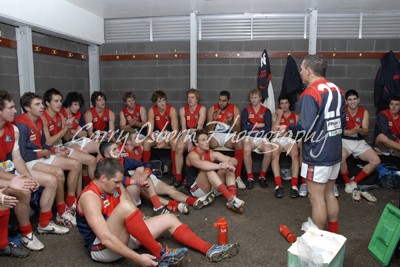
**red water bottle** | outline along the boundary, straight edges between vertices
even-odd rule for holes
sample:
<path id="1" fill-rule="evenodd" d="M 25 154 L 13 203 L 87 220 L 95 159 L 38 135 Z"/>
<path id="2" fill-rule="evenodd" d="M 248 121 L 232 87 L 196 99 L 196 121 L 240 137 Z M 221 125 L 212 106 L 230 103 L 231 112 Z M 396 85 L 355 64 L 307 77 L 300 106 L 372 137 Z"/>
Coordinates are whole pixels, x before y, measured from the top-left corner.
<path id="1" fill-rule="evenodd" d="M 214 222 L 214 227 L 218 227 L 218 243 L 221 244 L 226 244 L 228 241 L 228 224 L 226 220 L 222 217 L 220 216 L 217 222 L 215 224 Z"/>
<path id="2" fill-rule="evenodd" d="M 294 243 L 297 239 L 296 235 L 291 232 L 291 230 L 284 225 L 280 225 L 279 229 L 282 236 L 290 243 Z"/>

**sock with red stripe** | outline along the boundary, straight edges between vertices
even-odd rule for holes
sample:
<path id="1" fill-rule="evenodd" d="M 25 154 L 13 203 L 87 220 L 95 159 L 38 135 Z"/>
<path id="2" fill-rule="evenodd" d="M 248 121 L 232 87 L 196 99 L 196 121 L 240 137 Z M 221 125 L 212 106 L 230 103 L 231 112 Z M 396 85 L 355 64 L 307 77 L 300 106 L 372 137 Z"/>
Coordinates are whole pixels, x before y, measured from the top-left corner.
<path id="1" fill-rule="evenodd" d="M 247 174 L 247 179 L 251 179 L 254 180 L 254 176 L 252 172 Z"/>
<path id="2" fill-rule="evenodd" d="M 306 179 L 303 177 L 301 177 L 301 182 L 302 184 L 306 184 Z"/>
<path id="3" fill-rule="evenodd" d="M 160 259 L 161 255 L 160 254 L 162 250 L 161 244 L 156 241 L 145 223 L 143 219 L 144 215 L 137 208 L 130 216 L 125 219 L 125 225 L 128 233 L 136 239 L 155 256 Z"/>
<path id="4" fill-rule="evenodd" d="M 260 174 L 259 178 L 265 178 L 266 176 L 266 171 L 261 171 Z"/>
<path id="5" fill-rule="evenodd" d="M 183 224 L 176 228 L 176 229 L 173 234 L 174 239 L 175 239 L 179 242 L 189 247 L 199 251 L 203 253 L 204 254 L 208 253 L 207 252 L 212 246 L 211 244 L 203 240 L 194 233 L 191 230 L 187 225 Z"/>

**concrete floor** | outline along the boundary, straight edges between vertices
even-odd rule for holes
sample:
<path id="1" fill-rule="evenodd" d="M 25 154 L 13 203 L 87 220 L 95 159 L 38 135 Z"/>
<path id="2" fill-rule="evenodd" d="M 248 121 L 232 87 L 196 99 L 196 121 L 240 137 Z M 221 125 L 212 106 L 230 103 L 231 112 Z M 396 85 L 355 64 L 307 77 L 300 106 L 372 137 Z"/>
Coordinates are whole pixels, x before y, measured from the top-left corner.
<path id="1" fill-rule="evenodd" d="M 285 193 L 283 199 L 276 199 L 273 195 L 272 181 L 269 179 L 269 188 L 263 189 L 256 184 L 253 190 L 238 191 L 238 197 L 246 201 L 245 210 L 241 216 L 225 208 L 225 200 L 220 196 L 211 206 L 199 211 L 193 210 L 189 216 L 180 215 L 181 220 L 188 225 L 200 236 L 210 242 L 217 242 L 217 229 L 212 226 L 219 216 L 223 216 L 229 223 L 229 241 L 241 243 L 240 253 L 235 257 L 213 264 L 209 263 L 204 255 L 192 249 L 180 266 L 287 266 L 287 249 L 291 246 L 280 234 L 278 229 L 280 224 L 285 224 L 298 236 L 302 236 L 301 226 L 310 214 L 310 204 L 308 198 L 291 199 L 289 195 L 290 182 L 284 181 Z M 343 185 L 339 185 L 340 221 L 339 232 L 347 238 L 344 266 L 380 266 L 379 262 L 369 253 L 367 247 L 384 208 L 387 203 L 391 203 L 399 208 L 400 190 L 390 190 L 381 188 L 371 191 L 378 199 L 378 203 L 374 205 L 369 204 L 364 199 L 359 203 L 353 203 L 349 195 L 344 192 Z M 32 252 L 30 256 L 24 259 L 0 258 L 0 266 L 136 266 L 135 264 L 124 259 L 111 264 L 100 264 L 92 261 L 85 250 L 77 229 L 72 229 L 70 233 L 63 236 L 37 235 L 46 246 L 42 252 Z M 175 247 L 179 246 L 168 233 L 158 240 L 164 245 Z M 400 258 L 393 258 L 389 266 L 400 266 Z M 150 215 L 150 208 L 142 207 L 143 212 Z"/>

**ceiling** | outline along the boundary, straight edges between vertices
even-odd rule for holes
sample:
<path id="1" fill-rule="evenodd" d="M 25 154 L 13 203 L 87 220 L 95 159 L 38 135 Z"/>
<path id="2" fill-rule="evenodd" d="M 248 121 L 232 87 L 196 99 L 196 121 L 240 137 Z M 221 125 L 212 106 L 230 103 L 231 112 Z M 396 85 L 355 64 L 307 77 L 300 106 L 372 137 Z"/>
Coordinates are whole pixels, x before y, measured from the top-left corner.
<path id="1" fill-rule="evenodd" d="M 346 13 L 400 11 L 400 0 L 299 0 L 65 0 L 71 3 L 105 19 L 122 18 L 150 17 L 165 16 L 188 16 L 191 12 L 196 11 L 201 15 L 230 14 L 257 13 L 304 13 L 310 8 L 315 8 L 321 13 Z"/>

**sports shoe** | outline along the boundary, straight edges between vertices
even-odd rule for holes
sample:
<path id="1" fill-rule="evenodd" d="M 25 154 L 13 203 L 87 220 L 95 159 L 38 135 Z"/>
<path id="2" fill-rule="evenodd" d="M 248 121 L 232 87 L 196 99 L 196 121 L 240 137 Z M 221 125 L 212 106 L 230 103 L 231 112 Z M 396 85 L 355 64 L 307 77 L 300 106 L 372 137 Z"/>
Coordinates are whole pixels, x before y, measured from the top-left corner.
<path id="1" fill-rule="evenodd" d="M 186 195 L 190 195 L 190 192 L 188 187 L 187 184 L 183 183 L 180 186 L 176 187 L 177 190 L 182 193 Z"/>
<path id="2" fill-rule="evenodd" d="M 207 259 L 211 262 L 218 262 L 224 259 L 232 257 L 238 254 L 240 245 L 238 243 L 235 243 L 231 244 L 215 244 L 207 251 L 206 255 Z"/>
<path id="3" fill-rule="evenodd" d="M 160 259 L 157 259 L 158 265 L 158 266 L 162 267 L 163 266 L 172 266 L 177 264 L 184 259 L 188 252 L 188 249 L 184 247 L 182 248 L 175 249 L 171 249 L 167 247 L 166 247 L 162 249 Z"/>
<path id="4" fill-rule="evenodd" d="M 360 193 L 362 197 L 364 197 L 369 203 L 373 204 L 377 203 L 377 198 L 370 193 L 366 191 L 361 191 Z"/>
<path id="5" fill-rule="evenodd" d="M 264 177 L 260 177 L 259 179 L 259 183 L 260 187 L 265 188 L 269 187 L 268 186 L 267 181 L 266 183 L 266 178 Z"/>
<path id="6" fill-rule="evenodd" d="M 31 232 L 31 233 L 25 236 L 21 237 L 21 242 L 24 246 L 30 250 L 35 251 L 40 251 L 44 249 L 44 246 L 42 242 Z"/>
<path id="7" fill-rule="evenodd" d="M 161 215 L 164 214 L 168 214 L 172 212 L 169 210 L 164 206 L 163 206 L 161 207 L 160 208 L 156 210 L 153 207 L 153 216 Z"/>
<path id="8" fill-rule="evenodd" d="M 188 215 L 190 212 L 188 204 L 186 203 L 185 203 L 182 202 L 178 204 L 178 211 L 183 214 Z"/>
<path id="9" fill-rule="evenodd" d="M 339 192 L 336 184 L 334 184 L 333 188 L 333 192 L 335 196 L 335 197 L 339 197 Z"/>
<path id="10" fill-rule="evenodd" d="M 352 181 L 350 182 L 345 184 L 345 192 L 351 194 L 356 187 L 357 187 L 357 183 L 356 183 Z"/>
<path id="11" fill-rule="evenodd" d="M 357 202 L 356 203 L 361 201 L 361 194 L 360 190 L 356 187 L 354 190 L 353 188 L 352 197 L 353 202 Z"/>
<path id="12" fill-rule="evenodd" d="M 235 196 L 229 200 L 226 204 L 226 206 L 227 208 L 232 210 L 240 214 L 244 213 L 243 212 L 243 207 L 245 203 L 243 200 L 241 200 Z"/>
<path id="13" fill-rule="evenodd" d="M 7 256 L 11 257 L 24 258 L 30 255 L 30 251 L 24 247 L 22 246 L 18 246 L 11 242 L 7 245 L 7 246 L 1 249 L 0 250 L 0 256 Z"/>
<path id="14" fill-rule="evenodd" d="M 71 207 L 67 207 L 67 210 L 71 211 L 70 212 L 70 214 L 74 215 L 72 216 L 77 216 L 75 215 L 76 213 L 76 203 L 74 203 Z"/>
<path id="15" fill-rule="evenodd" d="M 175 176 L 173 176 L 171 185 L 175 187 L 176 188 L 182 185 L 181 181 L 177 181 Z"/>
<path id="16" fill-rule="evenodd" d="M 236 179 L 236 183 L 238 188 L 239 189 L 243 190 L 246 189 L 246 185 L 245 185 L 240 176 L 239 175 Z"/>
<path id="17" fill-rule="evenodd" d="M 299 196 L 304 197 L 306 197 L 308 193 L 307 188 L 307 187 L 306 183 L 302 183 L 300 187 L 299 194 Z"/>
<path id="18" fill-rule="evenodd" d="M 71 215 L 71 211 L 67 209 L 60 217 L 59 213 L 57 213 L 56 219 L 56 223 L 60 225 L 62 225 L 69 228 L 75 227 L 77 225 L 76 221 L 76 217 L 72 214 Z"/>
<path id="19" fill-rule="evenodd" d="M 299 195 L 298 187 L 297 186 L 293 186 L 292 185 L 290 194 L 291 198 L 297 198 Z"/>
<path id="20" fill-rule="evenodd" d="M 276 186 L 275 189 L 274 196 L 277 198 L 282 198 L 284 193 L 284 188 L 280 186 Z"/>
<path id="21" fill-rule="evenodd" d="M 208 194 L 202 197 L 198 198 L 194 204 L 193 203 L 193 208 L 197 210 L 199 210 L 211 204 L 215 198 L 215 195 L 212 189 Z"/>
<path id="22" fill-rule="evenodd" d="M 52 221 L 50 221 L 50 223 L 45 227 L 41 227 L 39 224 L 37 227 L 37 232 L 40 234 L 57 234 L 61 235 L 66 234 L 69 232 L 69 228 L 61 226 L 56 224 Z"/>
<path id="23" fill-rule="evenodd" d="M 251 190 L 252 188 L 253 190 L 254 184 L 254 179 L 247 179 L 247 181 L 246 185 L 247 189 Z"/>

